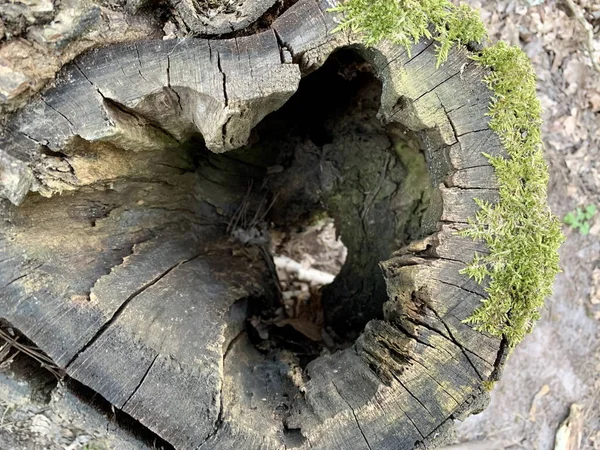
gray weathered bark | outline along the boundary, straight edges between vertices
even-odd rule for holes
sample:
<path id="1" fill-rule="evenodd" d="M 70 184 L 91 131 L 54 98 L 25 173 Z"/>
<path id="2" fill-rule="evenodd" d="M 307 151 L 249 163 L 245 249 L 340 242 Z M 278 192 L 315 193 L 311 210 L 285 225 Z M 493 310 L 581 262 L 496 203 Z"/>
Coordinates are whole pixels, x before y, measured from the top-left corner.
<path id="1" fill-rule="evenodd" d="M 135 41 L 91 50 L 64 67 L 54 84 L 7 118 L 0 142 L 0 191 L 3 221 L 0 227 L 0 315 L 32 340 L 72 377 L 85 384 L 179 449 L 397 449 L 430 448 L 449 437 L 453 421 L 483 408 L 487 397 L 482 381 L 497 379 L 506 354 L 506 344 L 463 323 L 486 295 L 484 289 L 458 272 L 485 246 L 455 235 L 476 212 L 475 198 L 497 201 L 497 189 L 493 171 L 484 155 L 505 153 L 486 116 L 490 93 L 481 81 L 485 74 L 462 48 L 452 51 L 448 62 L 438 69 L 432 41 L 417 42 L 409 55 L 404 48 L 384 44 L 367 50 L 352 35 L 331 32 L 337 25 L 326 1 L 300 0 L 275 19 L 269 30 L 234 38 Z M 349 250 L 349 262 L 324 295 L 325 314 L 333 329 L 363 330 L 351 347 L 315 358 L 304 371 L 290 352 L 260 353 L 252 344 L 245 326 L 248 312 L 256 302 L 276 303 L 277 291 L 264 247 L 236 242 L 226 230 L 241 202 L 248 201 L 256 209 L 261 200 L 260 180 L 279 196 L 271 215 L 273 222 L 290 220 L 297 202 L 324 205 L 332 213 Z M 381 82 L 379 116 L 343 117 L 350 126 L 332 125 L 332 142 L 278 141 L 293 161 L 281 169 L 277 149 L 260 149 L 267 131 L 258 124 L 292 98 L 301 79 L 318 70 L 336 50 L 350 47 L 366 61 Z M 420 149 L 412 153 L 406 148 L 406 135 L 420 139 Z M 365 192 L 352 190 L 362 182 Z M 252 134 L 258 125 L 260 141 Z"/>

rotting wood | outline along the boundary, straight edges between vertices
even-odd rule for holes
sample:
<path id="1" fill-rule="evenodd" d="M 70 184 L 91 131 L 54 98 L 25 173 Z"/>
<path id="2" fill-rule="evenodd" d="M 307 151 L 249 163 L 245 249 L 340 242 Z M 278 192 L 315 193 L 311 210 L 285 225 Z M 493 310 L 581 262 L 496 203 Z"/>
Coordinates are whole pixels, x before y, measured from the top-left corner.
<path id="1" fill-rule="evenodd" d="M 487 394 L 481 382 L 498 376 L 506 344 L 463 323 L 485 296 L 484 288 L 459 273 L 475 252 L 486 249 L 455 234 L 477 210 L 473 198 L 495 201 L 498 195 L 489 162 L 480 153 L 503 154 L 499 139 L 488 129 L 486 113 L 490 95 L 481 80 L 485 72 L 469 60 L 465 49 L 452 50 L 447 64 L 436 70 L 435 48 L 426 39 L 416 44 L 410 56 L 404 49 L 384 44 L 366 50 L 352 35 L 330 33 L 337 26 L 328 1 L 300 0 L 274 21 L 271 31 L 230 39 L 135 42 L 93 50 L 64 68 L 55 85 L 10 118 L 0 142 L 0 194 L 19 207 L 3 202 L 0 235 L 0 313 L 73 376 L 179 449 L 243 448 L 264 449 L 303 448 L 337 449 L 430 448 L 445 440 L 452 422 L 484 407 Z M 421 139 L 424 164 L 433 184 L 421 222 L 421 240 L 400 249 L 391 245 L 381 263 L 387 294 L 376 306 L 360 301 L 356 309 L 370 319 L 353 346 L 313 360 L 304 371 L 286 350 L 266 356 L 254 348 L 245 325 L 249 301 L 259 297 L 276 297 L 276 290 L 259 249 L 230 240 L 223 232 L 250 186 L 265 170 L 260 161 L 228 158 L 197 152 L 202 143 L 190 139 L 200 134 L 207 148 L 218 154 L 253 142 L 252 129 L 271 112 L 283 106 L 297 89 L 300 79 L 318 70 L 335 50 L 350 45 L 369 63 L 382 83 L 380 118 L 389 128 L 401 127 Z M 374 132 L 366 135 L 380 154 L 386 154 L 371 181 L 379 189 L 367 194 L 353 217 L 364 221 L 367 237 L 369 216 L 396 223 L 393 213 L 407 207 L 390 191 L 411 192 L 399 181 L 391 184 L 394 145 Z M 338 183 L 336 144 L 301 143 L 306 161 Z M 300 171 L 295 178 L 280 179 L 326 184 L 328 177 Z M 389 188 L 390 207 L 387 211 L 374 210 L 375 198 Z M 272 209 L 275 216 L 291 204 L 292 192 Z M 325 301 L 330 317 L 338 313 Z M 267 181 L 277 187 L 277 176 Z"/>
<path id="2" fill-rule="evenodd" d="M 271 9 L 279 9 L 279 2 L 275 0 L 212 0 L 208 1 L 190 0 L 172 0 L 171 2 L 176 16 L 190 31 L 194 36 L 217 36 L 245 29 L 263 17 L 268 16 Z"/>

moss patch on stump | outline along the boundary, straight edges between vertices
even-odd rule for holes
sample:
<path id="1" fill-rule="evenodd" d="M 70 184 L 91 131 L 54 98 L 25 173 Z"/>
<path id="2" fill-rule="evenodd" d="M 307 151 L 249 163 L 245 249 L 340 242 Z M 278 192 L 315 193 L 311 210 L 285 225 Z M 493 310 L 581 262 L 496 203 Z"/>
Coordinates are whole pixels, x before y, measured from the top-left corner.
<path id="1" fill-rule="evenodd" d="M 490 253 L 484 256 L 478 255 L 463 272 L 480 283 L 489 277 L 488 297 L 467 321 L 476 325 L 478 329 L 496 336 L 504 336 L 512 348 L 531 331 L 546 297 L 551 295 L 554 278 L 559 271 L 558 249 L 563 240 L 560 222 L 550 211 L 547 205 L 548 170 L 543 155 L 543 146 L 541 138 L 541 107 L 536 95 L 536 77 L 528 57 L 521 49 L 501 42 L 485 49 L 473 59 L 491 70 L 485 81 L 494 93 L 490 106 L 490 127 L 500 138 L 510 158 L 487 156 L 495 169 L 499 187 L 500 201 L 495 204 L 479 201 L 480 210 L 463 234 L 486 242 Z"/>

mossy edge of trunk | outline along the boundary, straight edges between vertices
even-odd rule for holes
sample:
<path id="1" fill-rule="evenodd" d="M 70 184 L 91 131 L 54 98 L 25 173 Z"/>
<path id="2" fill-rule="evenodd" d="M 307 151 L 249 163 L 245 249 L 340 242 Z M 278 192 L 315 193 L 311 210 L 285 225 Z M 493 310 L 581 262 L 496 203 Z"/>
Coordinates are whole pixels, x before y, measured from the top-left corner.
<path id="1" fill-rule="evenodd" d="M 466 322 L 474 324 L 477 329 L 505 339 L 512 349 L 532 330 L 546 297 L 551 295 L 554 278 L 559 271 L 558 249 L 563 240 L 559 221 L 550 211 L 547 204 L 548 169 L 544 160 L 541 136 L 541 109 L 536 94 L 536 77 L 528 57 L 518 48 L 499 42 L 475 53 L 470 57 L 484 67 L 490 69 L 490 74 L 484 80 L 493 93 L 489 109 L 490 129 L 497 133 L 510 158 L 484 156 L 489 158 L 498 178 L 500 201 L 494 205 L 475 199 L 480 209 L 475 218 L 469 218 L 470 226 L 460 234 L 486 242 L 491 252 L 486 257 L 476 254 L 471 264 L 462 271 L 480 284 L 488 280 L 488 297 Z M 484 25 L 476 12 L 466 5 L 456 6 L 446 0 L 379 0 L 372 2 L 361 0 L 348 0 L 330 11 L 344 14 L 344 18 L 336 30 L 349 30 L 359 33 L 367 47 L 386 40 L 409 47 L 423 38 L 433 38 L 437 43 L 438 66 L 446 61 L 450 49 L 455 45 L 473 46 L 487 39 Z"/>

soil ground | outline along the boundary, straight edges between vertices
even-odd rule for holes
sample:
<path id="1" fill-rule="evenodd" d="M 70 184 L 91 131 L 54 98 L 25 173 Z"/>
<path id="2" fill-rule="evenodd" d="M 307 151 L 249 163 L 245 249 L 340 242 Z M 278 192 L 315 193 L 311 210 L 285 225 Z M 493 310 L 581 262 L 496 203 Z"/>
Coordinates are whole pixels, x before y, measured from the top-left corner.
<path id="1" fill-rule="evenodd" d="M 553 296 L 548 300 L 541 319 L 534 330 L 514 352 L 508 361 L 502 378 L 491 393 L 491 403 L 483 413 L 458 424 L 457 449 L 520 449 L 543 450 L 555 448 L 555 433 L 568 414 L 572 404 L 581 404 L 583 423 L 582 449 L 600 450 L 600 213 L 591 220 L 591 231 L 587 236 L 565 226 L 566 241 L 561 250 L 562 273 L 557 278 Z M 586 46 L 585 34 L 576 20 L 568 15 L 562 3 L 552 0 L 469 0 L 470 5 L 479 8 L 493 40 L 502 39 L 522 47 L 531 58 L 539 78 L 539 97 L 545 110 L 543 132 L 550 173 L 549 198 L 552 210 L 560 217 L 579 207 L 600 203 L 600 73 L 594 72 Z M 63 449 L 136 449 L 157 448 L 148 437 L 141 439 L 139 430 L 125 431 L 115 425 L 111 411 L 96 408 L 61 384 L 50 395 L 40 394 L 40 379 L 6 365 L 0 367 L 0 448 L 4 450 Z M 596 0 L 576 0 L 595 29 L 595 58 L 600 61 L 600 3 Z"/>

